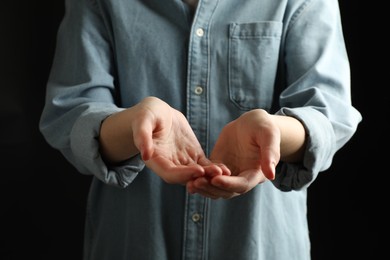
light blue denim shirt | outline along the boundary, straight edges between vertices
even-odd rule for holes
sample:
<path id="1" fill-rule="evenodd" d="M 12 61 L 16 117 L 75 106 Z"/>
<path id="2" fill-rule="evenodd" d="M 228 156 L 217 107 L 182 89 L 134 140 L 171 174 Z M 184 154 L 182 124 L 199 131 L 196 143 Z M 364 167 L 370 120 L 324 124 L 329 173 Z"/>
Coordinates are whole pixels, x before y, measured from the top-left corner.
<path id="1" fill-rule="evenodd" d="M 195 13 L 181 0 L 66 0 L 66 13 L 58 33 L 56 53 L 47 86 L 46 102 L 39 126 L 48 143 L 60 151 L 81 173 L 94 176 L 88 200 L 85 236 L 85 260 L 177 260 L 306 260 L 311 258 L 306 206 L 307 187 L 319 174 L 330 166 L 334 155 L 353 135 L 361 119 L 361 115 L 351 104 L 349 62 L 344 42 L 337 0 L 200 0 Z M 307 134 L 307 147 L 302 164 L 279 163 L 275 181 L 265 182 L 246 194 L 229 200 L 212 200 L 187 193 L 184 186 L 167 184 L 145 167 L 143 161 L 137 156 L 116 167 L 105 164 L 99 153 L 97 139 L 101 122 L 109 115 L 136 104 L 147 96 L 157 96 L 185 114 L 206 153 L 210 152 L 223 126 L 250 109 L 263 108 L 270 112 L 295 117 L 304 124 Z"/>

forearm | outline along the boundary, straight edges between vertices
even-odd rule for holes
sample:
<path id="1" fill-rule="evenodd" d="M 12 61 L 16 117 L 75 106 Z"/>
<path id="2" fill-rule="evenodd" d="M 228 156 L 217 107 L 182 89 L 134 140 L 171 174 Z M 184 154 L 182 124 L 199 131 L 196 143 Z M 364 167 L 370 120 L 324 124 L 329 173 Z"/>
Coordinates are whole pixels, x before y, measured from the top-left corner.
<path id="1" fill-rule="evenodd" d="M 277 115 L 273 115 L 273 117 L 280 130 L 281 138 L 280 149 L 281 157 L 281 161 L 288 162 L 297 162 L 302 161 L 305 149 L 306 137 L 305 130 L 301 122 L 293 117 Z"/>
<path id="2" fill-rule="evenodd" d="M 102 156 L 107 162 L 114 163 L 120 162 L 125 160 L 135 155 L 139 152 L 134 143 L 133 135 L 132 126 L 133 119 L 135 115 L 134 108 L 130 108 L 117 113 L 110 116 L 104 120 L 101 126 L 99 138 L 100 146 L 100 152 Z"/>

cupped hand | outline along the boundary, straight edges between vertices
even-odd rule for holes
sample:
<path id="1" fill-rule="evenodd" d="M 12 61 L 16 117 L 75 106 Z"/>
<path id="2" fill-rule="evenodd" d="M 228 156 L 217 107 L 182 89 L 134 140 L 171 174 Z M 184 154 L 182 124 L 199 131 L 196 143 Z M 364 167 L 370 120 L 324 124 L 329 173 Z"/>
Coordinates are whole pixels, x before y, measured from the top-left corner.
<path id="1" fill-rule="evenodd" d="M 275 178 L 275 168 L 280 159 L 280 144 L 281 140 L 280 131 L 277 125 L 266 111 L 260 109 L 256 109 L 245 113 L 237 119 L 231 122 L 224 127 L 213 149 L 210 157 L 211 161 L 224 164 L 231 170 L 231 176 L 225 175 L 220 175 L 210 178 L 204 177 L 200 177 L 192 181 L 187 184 L 187 190 L 191 193 L 198 193 L 214 199 L 221 198 L 231 198 L 247 192 L 254 188 L 258 184 Z"/>
<path id="2" fill-rule="evenodd" d="M 200 177 L 206 176 L 210 178 L 220 175 L 230 174 L 229 170 L 223 165 L 212 163 L 205 155 L 202 148 L 184 115 L 179 111 L 173 108 L 163 101 L 154 97 L 148 97 L 136 106 L 137 116 L 133 121 L 132 127 L 134 140 L 135 145 L 140 152 L 142 158 L 145 162 L 146 166 L 156 173 L 167 183 L 184 185 L 188 182 Z"/>

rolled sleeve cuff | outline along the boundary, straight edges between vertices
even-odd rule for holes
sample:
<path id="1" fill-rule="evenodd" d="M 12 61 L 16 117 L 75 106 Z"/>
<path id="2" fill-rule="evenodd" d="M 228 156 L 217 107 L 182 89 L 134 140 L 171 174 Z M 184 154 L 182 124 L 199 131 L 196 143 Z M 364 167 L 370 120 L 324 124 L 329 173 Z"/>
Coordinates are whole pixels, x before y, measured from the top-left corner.
<path id="1" fill-rule="evenodd" d="M 317 177 L 318 173 L 329 168 L 336 150 L 335 145 L 335 135 L 331 124 L 327 118 L 320 112 L 310 107 L 304 107 L 300 108 L 283 108 L 276 114 L 294 117 L 300 121 L 305 128 L 306 134 L 306 147 L 302 163 L 290 163 L 280 162 L 277 168 L 275 179 L 272 182 L 277 188 L 283 191 L 299 190 L 308 186 Z"/>
<path id="2" fill-rule="evenodd" d="M 134 180 L 138 174 L 145 166 L 145 165 L 139 155 L 135 156 L 117 165 L 110 165 L 106 164 L 100 155 L 98 137 L 99 135 L 101 122 L 107 117 L 112 114 L 121 110 L 117 108 L 105 108 L 104 112 L 98 110 L 94 111 L 93 107 L 90 107 L 76 122 L 71 132 L 71 153 L 74 157 L 71 159 L 76 168 L 82 173 L 88 175 L 93 175 L 103 182 L 112 186 L 125 187 L 129 185 Z"/>

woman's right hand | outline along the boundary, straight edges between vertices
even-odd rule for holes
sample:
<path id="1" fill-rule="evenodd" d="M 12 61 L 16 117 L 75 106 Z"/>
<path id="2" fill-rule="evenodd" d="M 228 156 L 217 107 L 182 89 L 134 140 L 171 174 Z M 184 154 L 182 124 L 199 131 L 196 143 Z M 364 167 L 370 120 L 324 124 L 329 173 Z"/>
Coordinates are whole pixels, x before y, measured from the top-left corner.
<path id="1" fill-rule="evenodd" d="M 101 130 L 100 140 L 102 147 L 102 154 L 108 161 L 115 162 L 123 161 L 139 153 L 147 166 L 164 180 L 168 183 L 184 185 L 191 180 L 204 176 L 213 177 L 217 175 L 229 175 L 230 172 L 225 165 L 212 163 L 205 155 L 201 146 L 184 115 L 179 111 L 173 108 L 163 101 L 154 97 L 147 97 L 138 104 L 133 107 L 117 113 L 109 117 L 103 122 Z"/>

